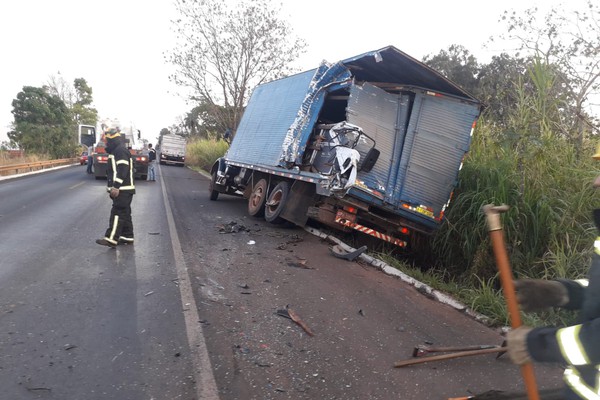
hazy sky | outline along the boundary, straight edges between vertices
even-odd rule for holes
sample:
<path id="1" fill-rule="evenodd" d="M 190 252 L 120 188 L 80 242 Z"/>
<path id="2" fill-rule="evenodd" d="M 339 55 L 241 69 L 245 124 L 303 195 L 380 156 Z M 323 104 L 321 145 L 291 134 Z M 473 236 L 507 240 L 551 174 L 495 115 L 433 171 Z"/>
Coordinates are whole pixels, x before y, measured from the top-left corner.
<path id="1" fill-rule="evenodd" d="M 170 22 L 176 15 L 172 0 L 20 0 L 0 2 L 0 52 L 2 59 L 0 78 L 0 142 L 7 140 L 6 133 L 12 120 L 12 101 L 24 86 L 41 86 L 47 83 L 51 75 L 60 75 L 69 82 L 82 76 L 93 89 L 94 104 L 101 118 L 118 118 L 124 126 L 132 125 L 141 130 L 144 138 L 154 141 L 161 128 L 171 125 L 190 108 L 177 94 L 179 90 L 167 79 L 173 68 L 164 61 L 164 52 L 174 47 L 174 36 Z M 471 0 L 441 1 L 372 0 L 368 1 L 346 0 L 283 0 L 282 17 L 288 19 L 296 35 L 305 39 L 308 45 L 307 53 L 300 58 L 298 66 L 302 70 L 315 69 L 323 59 L 332 62 L 391 45 L 418 59 L 428 54 L 435 54 L 453 44 L 462 44 L 482 62 L 506 48 L 483 49 L 490 36 L 502 33 L 503 26 L 497 22 L 504 10 L 522 11 L 536 5 L 544 9 L 564 2 L 552 0 L 514 0 L 492 1 Z M 569 7 L 582 7 L 586 0 L 568 0 Z"/>

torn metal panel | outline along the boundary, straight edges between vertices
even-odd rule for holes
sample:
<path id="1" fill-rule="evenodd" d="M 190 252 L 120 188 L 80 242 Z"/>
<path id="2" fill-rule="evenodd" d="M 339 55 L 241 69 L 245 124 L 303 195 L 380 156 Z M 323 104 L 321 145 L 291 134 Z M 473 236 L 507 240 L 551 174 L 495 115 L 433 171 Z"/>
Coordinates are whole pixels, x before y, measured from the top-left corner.
<path id="1" fill-rule="evenodd" d="M 341 63 L 330 65 L 324 62 L 316 71 L 310 83 L 305 97 L 294 121 L 288 130 L 282 146 L 282 157 L 280 165 L 284 166 L 287 163 L 300 163 L 304 148 L 313 128 L 323 103 L 327 88 L 333 85 L 349 84 L 351 77 L 349 72 Z"/>

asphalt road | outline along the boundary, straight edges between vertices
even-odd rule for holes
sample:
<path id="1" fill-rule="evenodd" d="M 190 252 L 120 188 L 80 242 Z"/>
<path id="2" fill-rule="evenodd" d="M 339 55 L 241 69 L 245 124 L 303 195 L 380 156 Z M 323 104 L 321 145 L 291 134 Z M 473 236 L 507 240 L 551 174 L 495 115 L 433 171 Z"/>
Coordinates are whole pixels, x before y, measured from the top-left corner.
<path id="1" fill-rule="evenodd" d="M 215 201 L 208 201 L 207 178 L 188 169 L 168 166 L 157 167 L 157 182 L 138 182 L 133 207 L 136 245 L 109 249 L 93 243 L 107 228 L 110 202 L 104 190 L 104 183 L 85 174 L 85 167 L 76 166 L 36 175 L 0 182 L 0 399 L 224 399 L 423 399 L 440 400 L 493 390 L 524 391 L 519 368 L 511 364 L 507 357 L 477 356 L 395 369 L 393 363 L 411 357 L 415 345 L 428 343 L 439 346 L 501 344 L 502 336 L 449 306 L 431 300 L 407 284 L 371 266 L 334 258 L 329 251 L 330 244 L 301 229 L 275 226 L 246 215 L 246 200 L 222 195 Z M 561 386 L 559 366 L 535 366 L 540 389 Z M 276 312 L 287 308 L 304 321 L 306 329 Z"/>

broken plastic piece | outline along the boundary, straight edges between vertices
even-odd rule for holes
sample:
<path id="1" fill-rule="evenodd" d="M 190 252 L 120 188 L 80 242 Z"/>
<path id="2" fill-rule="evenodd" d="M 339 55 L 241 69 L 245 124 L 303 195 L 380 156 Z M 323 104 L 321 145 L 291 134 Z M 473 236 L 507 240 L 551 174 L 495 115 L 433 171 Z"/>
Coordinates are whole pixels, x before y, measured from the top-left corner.
<path id="1" fill-rule="evenodd" d="M 332 254 L 337 257 L 351 261 L 353 261 L 357 258 L 363 253 L 367 250 L 367 246 L 363 246 L 358 249 L 354 250 L 353 252 L 349 252 L 344 249 L 339 245 L 334 245 L 331 249 Z"/>

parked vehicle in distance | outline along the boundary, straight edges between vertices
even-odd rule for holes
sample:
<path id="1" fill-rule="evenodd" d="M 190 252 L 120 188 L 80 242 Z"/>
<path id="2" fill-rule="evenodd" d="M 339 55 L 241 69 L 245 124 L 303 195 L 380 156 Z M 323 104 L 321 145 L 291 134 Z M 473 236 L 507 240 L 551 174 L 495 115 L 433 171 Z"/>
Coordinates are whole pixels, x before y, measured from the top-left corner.
<path id="1" fill-rule="evenodd" d="M 211 170 L 210 199 L 216 201 L 220 193 L 248 198 L 248 214 L 263 217 L 270 223 L 290 222 L 303 227 L 310 219 L 345 232 L 355 230 L 401 247 L 425 242 L 440 227 L 450 200 L 481 109 L 481 102 L 436 71 L 392 46 L 388 46 L 334 63 L 323 62 L 318 68 L 259 85 L 254 89 L 227 154 L 215 162 Z"/>
<path id="2" fill-rule="evenodd" d="M 86 165 L 88 161 L 88 153 L 87 151 L 83 151 L 80 157 L 80 165 Z"/>
<path id="3" fill-rule="evenodd" d="M 159 144 L 160 150 L 160 154 L 159 163 L 162 165 L 167 164 L 171 164 L 183 167 L 185 163 L 186 145 L 186 139 L 180 135 L 172 134 L 166 134 L 162 136 Z"/>

